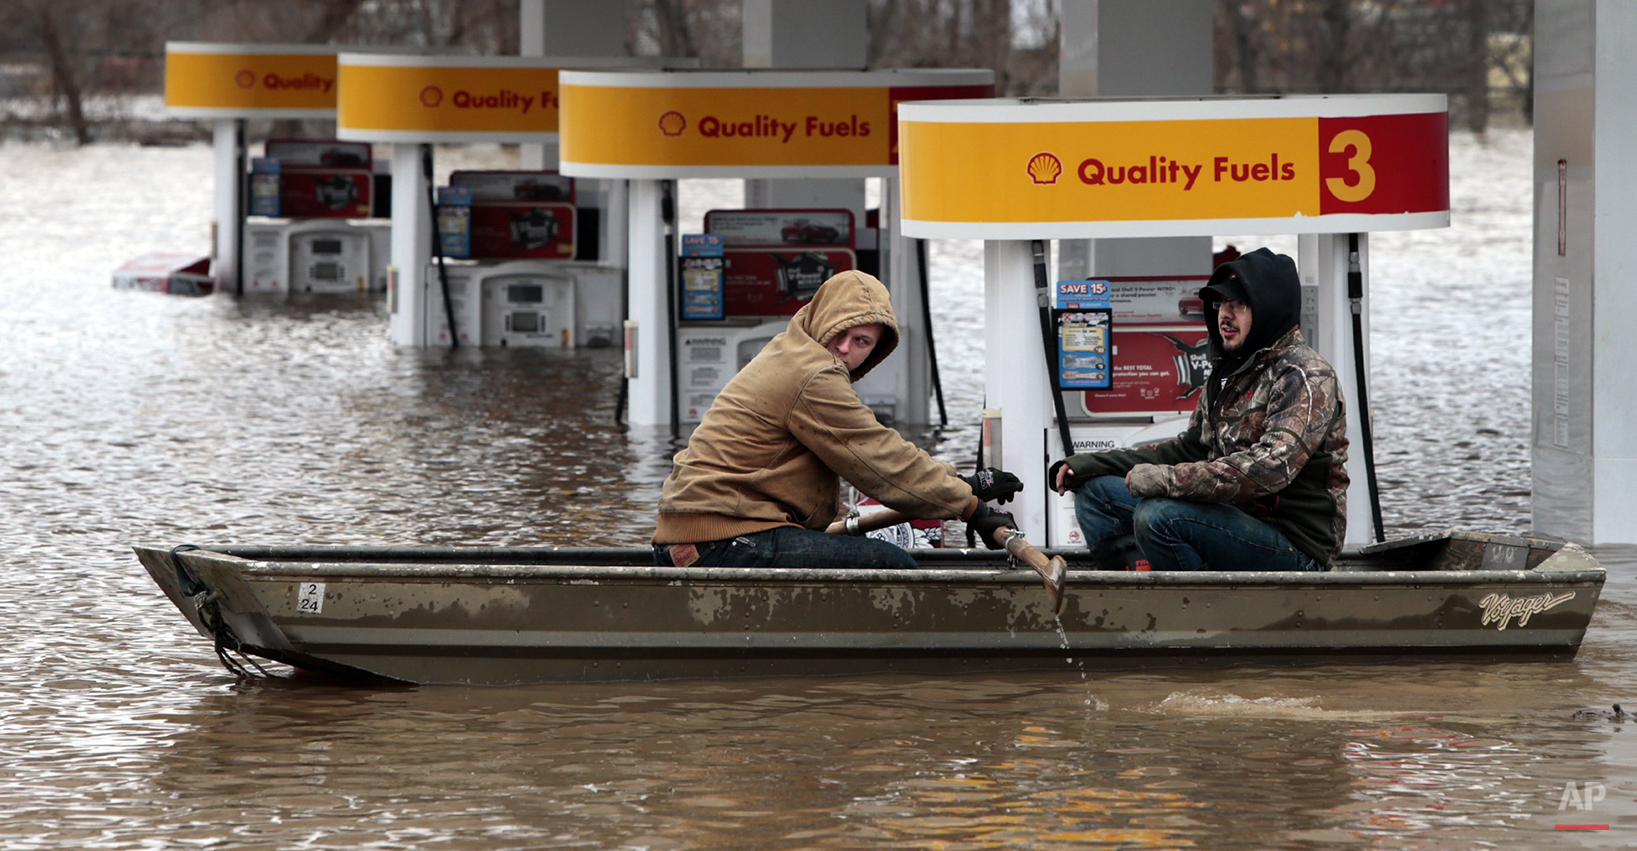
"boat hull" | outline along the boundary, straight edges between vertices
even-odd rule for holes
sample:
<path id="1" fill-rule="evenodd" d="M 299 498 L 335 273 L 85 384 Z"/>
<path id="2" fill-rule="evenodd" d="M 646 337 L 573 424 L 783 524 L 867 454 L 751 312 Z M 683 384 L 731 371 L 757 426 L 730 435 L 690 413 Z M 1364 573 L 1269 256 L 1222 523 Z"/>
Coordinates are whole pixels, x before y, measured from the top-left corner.
<path id="1" fill-rule="evenodd" d="M 1469 536 L 1381 548 L 1350 569 L 1325 573 L 1134 573 L 1069 570 L 1060 617 L 1055 618 L 1036 573 L 1011 567 L 988 553 L 927 553 L 917 571 L 668 568 L 641 564 L 642 550 L 493 549 L 223 548 L 172 553 L 168 548 L 138 547 L 137 554 L 158 584 L 201 633 L 231 648 L 302 667 L 421 683 L 500 684 L 761 675 L 829 675 L 898 672 L 941 674 L 1063 668 L 1067 661 L 1097 667 L 1421 657 L 1564 658 L 1577 652 L 1601 589 L 1604 568 L 1578 547 L 1500 536 Z"/>

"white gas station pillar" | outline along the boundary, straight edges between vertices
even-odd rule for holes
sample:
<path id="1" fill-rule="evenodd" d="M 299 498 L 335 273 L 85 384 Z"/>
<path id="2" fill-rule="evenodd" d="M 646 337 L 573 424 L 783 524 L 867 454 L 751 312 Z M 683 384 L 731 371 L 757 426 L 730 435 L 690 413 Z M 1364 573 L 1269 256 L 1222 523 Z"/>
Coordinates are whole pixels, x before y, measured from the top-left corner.
<path id="1" fill-rule="evenodd" d="M 665 244 L 663 209 L 664 183 L 651 179 L 628 180 L 627 226 L 629 241 L 628 265 L 629 315 L 626 328 L 628 348 L 628 421 L 635 425 L 663 425 L 672 422 L 673 390 L 670 336 L 673 318 L 670 295 L 666 290 L 667 274 L 666 264 L 672 262 Z"/>
<path id="2" fill-rule="evenodd" d="M 1002 424 L 1000 446 L 991 448 L 998 457 L 985 459 L 985 463 L 1013 472 L 1031 484 L 1004 508 L 1012 513 L 1025 537 L 1040 546 L 1046 545 L 1048 490 L 1040 485 L 1048 462 L 1048 427 L 1053 414 L 1037 304 L 1032 253 L 1029 240 L 985 240 L 985 396 L 988 408 L 999 410 Z"/>
<path id="3" fill-rule="evenodd" d="M 1335 368 L 1347 410 L 1347 435 L 1349 442 L 1347 469 L 1349 480 L 1345 545 L 1356 546 L 1382 540 L 1376 533 L 1376 497 L 1371 490 L 1370 457 L 1365 436 L 1369 412 L 1366 387 L 1360 385 L 1355 333 L 1361 338 L 1366 377 L 1369 363 L 1368 234 L 1300 234 L 1297 260 L 1302 289 L 1301 326 L 1309 344 Z M 1360 302 L 1356 325 L 1348 278 L 1356 271 L 1359 277 Z M 1352 238 L 1357 237 L 1357 270 L 1353 268 Z"/>
<path id="4" fill-rule="evenodd" d="M 931 363 L 930 328 L 926 327 L 927 309 L 926 301 L 931 294 L 917 262 L 916 241 L 902 236 L 900 199 L 896 180 L 884 180 L 881 195 L 879 236 L 882 278 L 888 282 L 892 306 L 900 326 L 900 341 L 893 360 L 899 361 L 895 369 L 883 373 L 880 381 L 890 379 L 899 399 L 895 420 L 909 424 L 931 423 L 930 400 L 933 394 Z M 863 394 L 873 386 L 869 380 L 876 377 L 873 373 L 861 382 Z"/>
<path id="5" fill-rule="evenodd" d="M 423 171 L 421 144 L 400 143 L 393 146 L 391 165 L 392 183 L 391 212 L 393 224 L 390 253 L 392 269 L 389 285 L 389 335 L 394 345 L 419 347 L 427 345 L 425 299 L 423 295 L 431 249 L 432 212 L 427 200 L 428 182 Z"/>
<path id="6" fill-rule="evenodd" d="M 216 293 L 239 294 L 239 274 L 241 245 L 244 181 L 244 148 L 243 119 L 221 119 L 213 123 L 214 191 L 214 274 L 216 278 Z"/>
<path id="7" fill-rule="evenodd" d="M 1535 4 L 1534 190 L 1532 508 L 1534 530 L 1589 544 L 1637 543 L 1637 383 L 1630 378 L 1637 356 L 1637 242 L 1629 237 L 1637 228 L 1637 171 L 1630 166 L 1637 129 L 1629 81 L 1637 77 L 1637 5 L 1626 0 L 1554 0 Z"/>

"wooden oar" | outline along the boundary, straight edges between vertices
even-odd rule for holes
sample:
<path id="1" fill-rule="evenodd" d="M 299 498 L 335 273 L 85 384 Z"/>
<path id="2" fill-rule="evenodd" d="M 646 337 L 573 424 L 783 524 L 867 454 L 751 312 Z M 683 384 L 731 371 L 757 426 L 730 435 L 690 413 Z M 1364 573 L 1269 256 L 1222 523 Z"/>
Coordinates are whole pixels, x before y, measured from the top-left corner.
<path id="1" fill-rule="evenodd" d="M 1027 542 L 1020 531 L 1006 526 L 995 534 L 1012 557 L 1029 565 L 1041 575 L 1054 614 L 1060 613 L 1063 602 L 1062 593 L 1067 564 L 1061 556 L 1054 556 L 1049 559 L 1035 547 Z M 834 534 L 858 535 L 906 522 L 915 519 L 891 509 L 886 509 L 866 515 L 852 517 L 836 521 L 827 528 L 827 532 Z"/>

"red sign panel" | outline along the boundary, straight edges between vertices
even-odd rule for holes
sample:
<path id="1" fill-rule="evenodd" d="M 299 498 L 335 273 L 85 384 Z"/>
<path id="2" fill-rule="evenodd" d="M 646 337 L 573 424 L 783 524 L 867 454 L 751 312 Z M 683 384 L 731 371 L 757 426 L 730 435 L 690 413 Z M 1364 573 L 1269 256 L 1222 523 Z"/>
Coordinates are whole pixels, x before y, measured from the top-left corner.
<path id="1" fill-rule="evenodd" d="M 1086 413 L 1097 415 L 1171 414 L 1192 412 L 1203 390 L 1207 367 L 1207 332 L 1202 326 L 1161 328 L 1122 329 L 1116 325 L 1112 335 L 1114 369 L 1111 389 L 1080 393 Z"/>
<path id="2" fill-rule="evenodd" d="M 1319 119 L 1320 192 L 1321 214 L 1396 214 L 1449 210 L 1448 137 L 1448 118 L 1446 112 Z M 1442 156 L 1428 153 L 1442 150 Z"/>
<path id="3" fill-rule="evenodd" d="M 724 313 L 726 317 L 792 315 L 808 302 L 821 284 L 831 276 L 857 267 L 855 253 L 849 249 L 782 250 L 763 248 L 730 248 L 725 251 L 724 289 Z"/>
<path id="4" fill-rule="evenodd" d="M 565 203 L 523 204 L 473 204 L 471 208 L 471 257 L 490 259 L 524 258 L 539 259 L 573 259 L 575 252 L 575 206 Z"/>

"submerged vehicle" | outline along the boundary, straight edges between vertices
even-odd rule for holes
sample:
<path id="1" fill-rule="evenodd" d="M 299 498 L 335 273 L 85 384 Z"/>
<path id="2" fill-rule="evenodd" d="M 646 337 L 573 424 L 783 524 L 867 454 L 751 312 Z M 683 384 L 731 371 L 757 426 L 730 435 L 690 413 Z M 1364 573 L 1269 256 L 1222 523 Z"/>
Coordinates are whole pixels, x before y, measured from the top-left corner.
<path id="1" fill-rule="evenodd" d="M 1321 573 L 1243 572 L 1146 573 L 1094 570 L 1085 550 L 1071 551 L 1061 601 L 1050 601 L 1036 574 L 988 551 L 916 550 L 919 570 L 711 568 L 655 567 L 647 548 L 135 547 L 137 555 L 159 587 L 232 669 L 241 653 L 313 670 L 418 683 L 506 684 L 759 675 L 994 672 L 1062 667 L 1066 656 L 1094 668 L 1404 658 L 1568 659 L 1578 651 L 1604 581 L 1604 568 L 1578 545 L 1531 537 L 1455 532 L 1404 539 L 1345 552 L 1334 571 Z"/>

